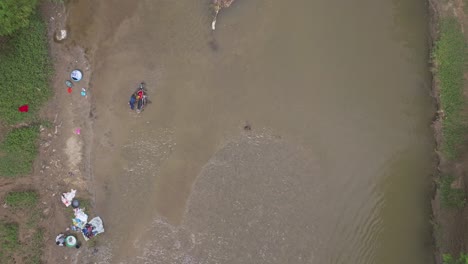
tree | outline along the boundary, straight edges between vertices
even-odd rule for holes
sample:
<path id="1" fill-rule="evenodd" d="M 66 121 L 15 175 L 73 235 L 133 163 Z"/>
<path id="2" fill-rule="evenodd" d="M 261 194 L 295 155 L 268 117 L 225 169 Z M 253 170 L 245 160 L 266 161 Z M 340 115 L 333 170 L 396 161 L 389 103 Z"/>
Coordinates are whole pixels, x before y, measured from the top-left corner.
<path id="1" fill-rule="evenodd" d="M 0 0 L 0 36 L 10 35 L 19 29 L 25 27 L 29 25 L 29 16 L 33 13 L 35 9 L 37 4 L 37 0 Z"/>

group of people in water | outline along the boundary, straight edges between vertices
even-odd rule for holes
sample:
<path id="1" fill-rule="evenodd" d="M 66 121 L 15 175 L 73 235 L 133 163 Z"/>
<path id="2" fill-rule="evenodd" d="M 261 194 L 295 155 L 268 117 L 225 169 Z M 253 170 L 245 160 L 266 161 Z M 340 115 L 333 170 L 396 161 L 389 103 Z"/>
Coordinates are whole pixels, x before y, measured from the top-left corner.
<path id="1" fill-rule="evenodd" d="M 131 110 L 136 110 L 138 113 L 141 112 L 146 104 L 146 98 L 147 96 L 145 90 L 144 83 L 140 83 L 139 87 L 137 89 L 131 96 L 128 104 L 129 104 Z"/>

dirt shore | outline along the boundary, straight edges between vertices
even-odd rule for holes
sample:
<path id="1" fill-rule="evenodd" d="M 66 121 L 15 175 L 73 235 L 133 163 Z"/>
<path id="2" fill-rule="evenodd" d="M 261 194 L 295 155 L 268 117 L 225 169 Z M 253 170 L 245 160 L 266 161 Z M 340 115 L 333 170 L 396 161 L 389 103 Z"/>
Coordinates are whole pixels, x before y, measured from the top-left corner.
<path id="1" fill-rule="evenodd" d="M 26 189 L 33 186 L 40 194 L 43 217 L 41 223 L 45 230 L 45 246 L 43 258 L 43 263 L 71 263 L 79 257 L 80 252 L 86 252 L 86 246 L 83 250 L 71 251 L 65 251 L 55 245 L 55 236 L 59 233 L 63 233 L 71 224 L 71 209 L 64 206 L 61 202 L 60 197 L 62 193 L 73 189 L 77 189 L 77 197 L 83 199 L 91 199 L 89 184 L 92 174 L 90 163 L 90 143 L 93 136 L 92 129 L 93 114 L 92 99 L 92 89 L 89 84 L 91 70 L 84 50 L 67 39 L 61 42 L 54 41 L 54 37 L 57 30 L 66 29 L 67 11 L 63 4 L 55 4 L 48 1 L 42 4 L 40 9 L 48 26 L 49 51 L 54 65 L 55 73 L 51 82 L 54 92 L 54 96 L 40 113 L 41 117 L 51 122 L 51 126 L 47 128 L 42 128 L 40 141 L 39 156 L 35 163 L 32 176 L 13 181 L 8 179 L 0 179 L 0 190 L 2 194 L 14 189 Z M 74 69 L 80 69 L 83 73 L 83 79 L 79 82 L 75 82 L 72 93 L 68 93 L 65 81 L 70 79 L 70 72 Z M 86 98 L 80 95 L 82 87 L 88 92 Z M 82 129 L 80 134 L 74 133 L 77 128 Z"/>

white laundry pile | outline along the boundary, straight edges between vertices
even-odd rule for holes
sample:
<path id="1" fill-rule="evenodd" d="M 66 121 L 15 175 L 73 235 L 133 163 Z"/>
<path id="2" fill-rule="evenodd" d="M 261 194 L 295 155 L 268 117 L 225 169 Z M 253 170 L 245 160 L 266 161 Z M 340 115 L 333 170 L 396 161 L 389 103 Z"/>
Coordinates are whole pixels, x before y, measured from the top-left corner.
<path id="1" fill-rule="evenodd" d="M 76 190 L 72 189 L 70 190 L 72 191 L 65 193 L 63 193 L 61 197 L 62 202 L 68 207 L 71 203 L 76 194 Z"/>
<path id="2" fill-rule="evenodd" d="M 104 228 L 102 220 L 100 217 L 95 217 L 88 222 L 88 215 L 85 213 L 83 208 L 73 208 L 74 213 L 74 217 L 72 220 L 73 223 L 72 230 L 82 232 L 85 240 L 88 240 L 99 234 L 104 232 Z M 76 190 L 72 189 L 70 190 L 72 191 L 62 194 L 61 199 L 62 201 L 67 207 L 71 205 L 74 198 L 76 194 Z"/>
<path id="3" fill-rule="evenodd" d="M 73 225 L 79 228 L 80 230 L 83 229 L 86 224 L 88 219 L 88 215 L 85 213 L 84 213 L 83 209 L 79 208 L 75 208 L 77 209 L 74 209 L 74 213 L 75 217 L 72 221 L 73 221 Z"/>

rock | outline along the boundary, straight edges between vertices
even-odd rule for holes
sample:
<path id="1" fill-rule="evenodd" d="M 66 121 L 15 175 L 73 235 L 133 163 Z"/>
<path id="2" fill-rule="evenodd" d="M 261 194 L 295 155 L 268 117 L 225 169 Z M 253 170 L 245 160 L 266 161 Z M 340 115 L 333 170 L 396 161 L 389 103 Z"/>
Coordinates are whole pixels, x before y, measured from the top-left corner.
<path id="1" fill-rule="evenodd" d="M 216 22 L 218 14 L 221 9 L 230 7 L 234 0 L 213 0 L 212 4 L 213 10 L 215 14 L 213 19 L 212 22 L 212 30 L 215 30 Z"/>
<path id="2" fill-rule="evenodd" d="M 66 39 L 67 37 L 67 30 L 61 29 L 63 30 L 57 30 L 55 34 L 55 40 L 58 41 L 62 41 Z"/>

